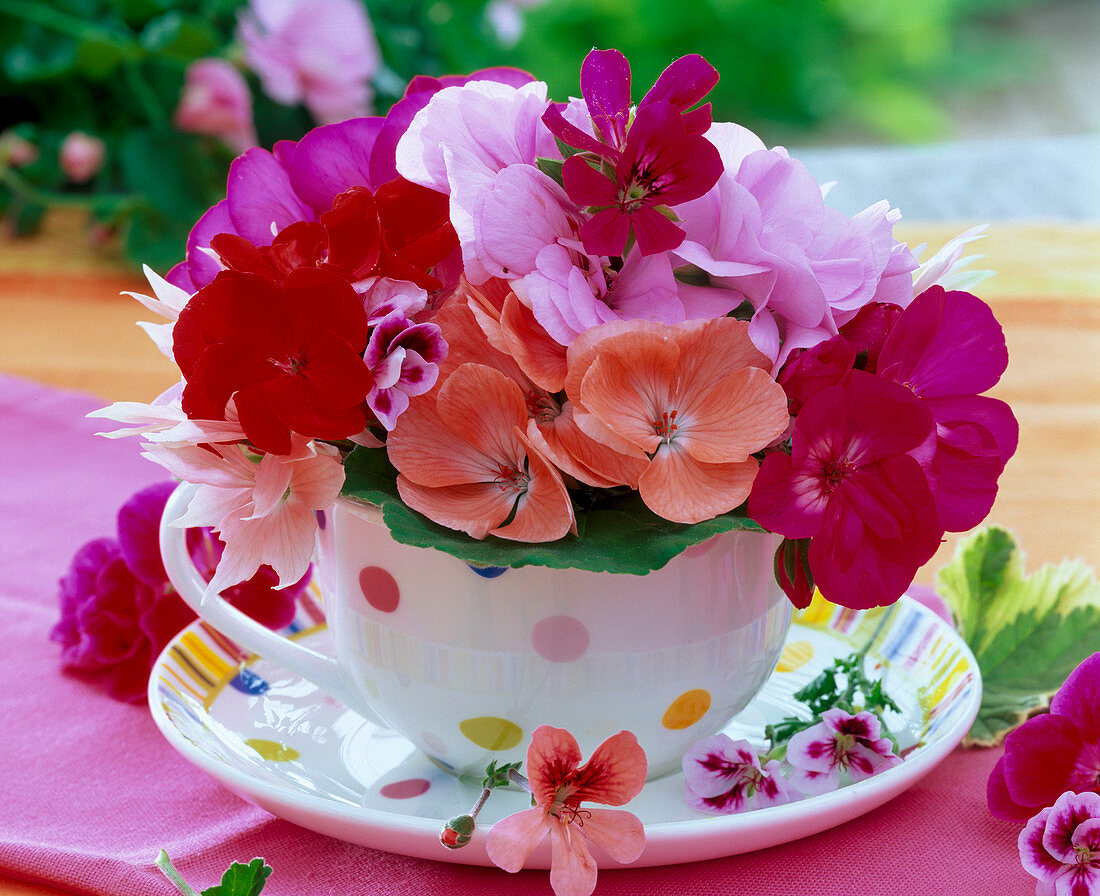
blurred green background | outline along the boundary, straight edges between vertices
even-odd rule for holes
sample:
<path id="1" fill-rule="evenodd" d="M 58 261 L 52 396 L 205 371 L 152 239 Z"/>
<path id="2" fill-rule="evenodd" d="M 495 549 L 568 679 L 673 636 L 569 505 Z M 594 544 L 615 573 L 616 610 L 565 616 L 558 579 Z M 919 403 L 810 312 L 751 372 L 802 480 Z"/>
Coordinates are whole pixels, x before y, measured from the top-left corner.
<path id="1" fill-rule="evenodd" d="M 415 74 L 461 73 L 496 65 L 514 65 L 536 73 L 557 100 L 578 94 L 578 64 L 592 46 L 619 48 L 632 62 L 636 100 L 673 58 L 693 51 L 704 55 L 722 74 L 712 97 L 716 120 L 735 120 L 759 132 L 768 145 L 927 141 L 953 137 L 968 97 L 974 109 L 992 92 L 1004 94 L 1039 81 L 1051 71 L 1049 49 L 1033 39 L 1029 23 L 1042 22 L 1045 10 L 1065 7 L 1064 0 L 535 0 L 365 0 L 383 62 L 373 79 L 375 112 L 383 113 Z M 181 257 L 187 230 L 202 211 L 224 194 L 225 175 L 233 153 L 213 137 L 179 132 L 171 123 L 188 64 L 210 55 L 242 65 L 234 31 L 244 0 L 0 0 L 0 205 L 7 234 L 29 234 L 50 206 L 77 205 L 89 209 L 94 237 L 162 270 Z M 283 106 L 265 96 L 256 75 L 246 70 L 260 145 L 301 137 L 314 123 L 304 106 Z M 63 137 L 75 130 L 94 135 L 106 145 L 105 161 L 88 183 L 73 183 L 57 165 Z M 35 147 L 30 161 L 5 150 L 15 136 Z"/>

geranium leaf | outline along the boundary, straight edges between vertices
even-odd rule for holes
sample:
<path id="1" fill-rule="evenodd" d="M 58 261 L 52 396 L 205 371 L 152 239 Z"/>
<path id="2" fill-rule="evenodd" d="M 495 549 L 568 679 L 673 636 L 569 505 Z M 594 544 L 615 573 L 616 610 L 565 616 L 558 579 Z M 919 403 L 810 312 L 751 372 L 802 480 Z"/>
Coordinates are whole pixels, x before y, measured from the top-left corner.
<path id="1" fill-rule="evenodd" d="M 722 532 L 738 529 L 760 531 L 760 527 L 745 516 L 732 513 L 689 526 L 661 519 L 633 495 L 577 511 L 578 536 L 569 535 L 553 543 L 526 544 L 489 536 L 480 541 L 435 523 L 403 505 L 394 483 L 396 472 L 381 449 L 356 448 L 345 461 L 346 478 L 343 495 L 381 506 L 384 520 L 395 540 L 404 544 L 440 549 L 474 566 L 520 566 L 533 565 L 643 575 L 661 567 L 686 548 Z"/>
<path id="2" fill-rule="evenodd" d="M 224 874 L 219 885 L 201 891 L 201 896 L 256 896 L 262 891 L 268 877 L 272 872 L 272 868 L 268 866 L 263 858 L 255 858 L 247 865 L 234 862 Z"/>
<path id="3" fill-rule="evenodd" d="M 938 573 L 939 591 L 953 612 L 959 632 L 975 654 L 983 677 L 983 701 L 966 743 L 991 746 L 1034 713 L 1043 710 L 1068 674 L 1093 651 L 1100 640 L 1100 586 L 1091 570 L 1079 560 L 1046 566 L 1029 576 L 1024 574 L 1023 557 L 1010 533 L 998 528 L 989 528 L 961 541 L 952 562 Z"/>

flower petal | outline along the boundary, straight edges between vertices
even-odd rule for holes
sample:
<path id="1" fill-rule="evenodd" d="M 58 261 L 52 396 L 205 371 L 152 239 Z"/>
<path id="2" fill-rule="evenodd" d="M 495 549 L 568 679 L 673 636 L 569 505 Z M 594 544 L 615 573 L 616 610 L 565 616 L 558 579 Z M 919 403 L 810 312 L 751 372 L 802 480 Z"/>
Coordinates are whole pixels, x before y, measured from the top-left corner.
<path id="1" fill-rule="evenodd" d="M 588 761 L 575 772 L 573 798 L 582 801 L 591 801 L 614 806 L 623 805 L 635 797 L 644 785 L 647 773 L 647 762 L 645 753 L 632 732 L 622 731 L 603 741 L 592 754 Z"/>
<path id="2" fill-rule="evenodd" d="M 662 446 L 653 457 L 648 468 L 639 481 L 639 493 L 646 505 L 657 514 L 668 520 L 684 523 L 696 523 L 735 509 L 748 498 L 758 471 L 758 463 L 753 457 L 739 463 L 703 463 L 696 460 L 685 450 L 674 444 Z"/>
<path id="3" fill-rule="evenodd" d="M 643 823 L 633 814 L 624 810 L 587 809 L 583 827 L 584 835 L 617 862 L 627 864 L 636 861 L 644 851 L 646 840 Z"/>
<path id="4" fill-rule="evenodd" d="M 520 870 L 533 850 L 549 831 L 552 823 L 550 816 L 540 806 L 510 815 L 494 824 L 488 835 L 486 842 L 486 852 L 491 861 L 503 870 L 514 873 Z"/>
<path id="5" fill-rule="evenodd" d="M 569 780 L 580 763 L 582 756 L 579 745 L 571 733 L 564 729 L 543 725 L 533 731 L 526 758 L 526 770 L 533 797 L 539 805 L 547 807 L 553 804 L 557 790 Z"/>
<path id="6" fill-rule="evenodd" d="M 583 833 L 574 825 L 568 825 L 560 821 L 552 824 L 550 829 L 552 846 L 550 881 L 555 896 L 589 896 L 595 888 L 597 876 L 597 866 L 589 850 Z"/>

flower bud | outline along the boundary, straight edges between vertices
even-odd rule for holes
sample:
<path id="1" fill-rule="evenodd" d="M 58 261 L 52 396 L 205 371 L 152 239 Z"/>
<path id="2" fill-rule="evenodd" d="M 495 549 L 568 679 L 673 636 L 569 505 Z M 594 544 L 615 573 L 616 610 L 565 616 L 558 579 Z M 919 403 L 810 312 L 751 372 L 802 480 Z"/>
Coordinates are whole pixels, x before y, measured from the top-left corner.
<path id="1" fill-rule="evenodd" d="M 467 814 L 458 816 L 447 822 L 440 834 L 440 842 L 449 849 L 458 849 L 468 844 L 472 838 L 475 827 L 475 822 L 473 816 Z"/>
<path id="2" fill-rule="evenodd" d="M 106 149 L 104 142 L 98 138 L 79 131 L 73 131 L 65 137 L 60 148 L 59 161 L 61 168 L 67 177 L 74 183 L 85 183 L 91 180 L 103 165 Z"/>

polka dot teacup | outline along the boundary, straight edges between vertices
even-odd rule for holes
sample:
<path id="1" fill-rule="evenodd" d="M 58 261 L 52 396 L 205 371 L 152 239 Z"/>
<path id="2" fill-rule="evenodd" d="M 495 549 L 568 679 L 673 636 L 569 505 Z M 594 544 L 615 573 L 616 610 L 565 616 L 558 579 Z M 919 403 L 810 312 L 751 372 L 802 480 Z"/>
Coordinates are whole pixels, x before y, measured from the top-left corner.
<path id="1" fill-rule="evenodd" d="M 378 718 L 452 772 L 480 777 L 489 761 L 522 761 L 533 729 L 546 723 L 572 731 L 586 755 L 605 738 L 623 729 L 634 732 L 647 754 L 651 778 L 674 770 L 691 743 L 718 731 L 751 700 L 775 667 L 790 620 L 790 605 L 773 579 L 773 557 L 778 538 L 764 533 L 728 533 L 687 551 L 647 577 L 537 567 L 476 569 L 441 551 L 406 546 L 392 540 L 377 509 L 342 500 L 323 515 L 317 568 L 337 658 L 324 657 L 259 627 L 218 599 L 196 607 L 200 615 L 248 648 L 305 676 L 361 713 Z M 187 597 L 186 565 L 165 555 L 170 574 Z"/>

